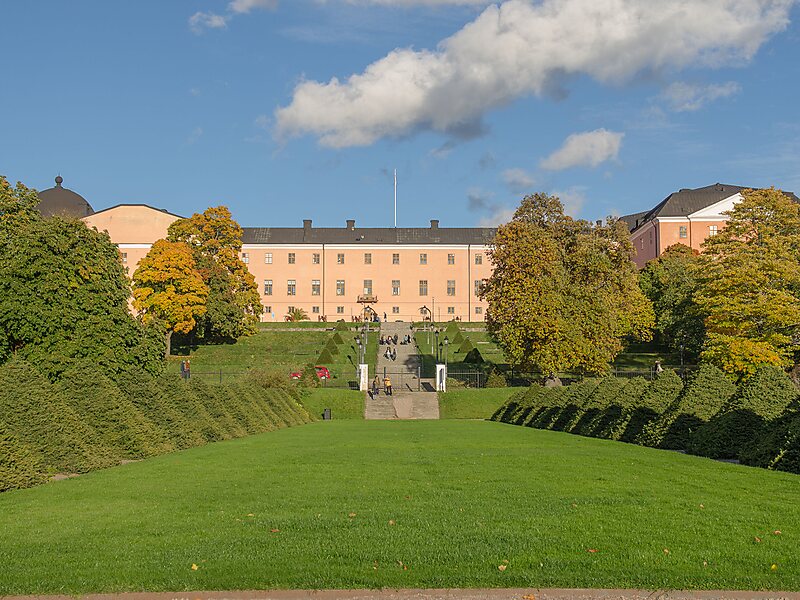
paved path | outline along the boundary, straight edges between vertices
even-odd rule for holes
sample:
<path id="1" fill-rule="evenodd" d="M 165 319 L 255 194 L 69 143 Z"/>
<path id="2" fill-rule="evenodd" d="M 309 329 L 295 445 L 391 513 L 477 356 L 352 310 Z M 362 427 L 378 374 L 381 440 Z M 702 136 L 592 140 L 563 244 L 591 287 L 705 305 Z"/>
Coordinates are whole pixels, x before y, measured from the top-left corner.
<path id="1" fill-rule="evenodd" d="M 380 334 L 386 337 L 397 335 L 400 342 L 405 335 L 412 335 L 412 343 L 387 346 L 378 346 L 378 354 L 376 365 L 378 375 L 383 379 L 384 372 L 388 373 L 393 385 L 393 395 L 387 398 L 382 389 L 374 399 L 367 394 L 365 404 L 365 419 L 439 419 L 438 396 L 429 381 L 418 379 L 421 358 L 413 341 L 413 331 L 408 323 L 395 323 L 381 322 Z M 397 356 L 395 360 L 391 360 L 384 355 L 387 348 L 395 349 Z"/>
<path id="2" fill-rule="evenodd" d="M 779 600 L 800 600 L 800 592 L 684 591 L 612 589 L 517 589 L 444 589 L 320 590 L 238 591 L 202 592 L 96 594 L 81 596 L 82 600 Z M 74 600 L 73 596 L 16 596 L 6 597 L 6 600 Z"/>

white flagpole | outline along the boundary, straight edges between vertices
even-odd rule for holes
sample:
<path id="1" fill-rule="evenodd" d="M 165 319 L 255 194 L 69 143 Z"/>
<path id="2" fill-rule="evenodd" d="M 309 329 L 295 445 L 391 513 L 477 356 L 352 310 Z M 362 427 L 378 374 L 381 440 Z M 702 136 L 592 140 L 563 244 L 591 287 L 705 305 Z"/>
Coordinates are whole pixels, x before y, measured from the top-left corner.
<path id="1" fill-rule="evenodd" d="M 397 228 L 397 171 L 395 167 L 394 172 L 394 227 Z"/>

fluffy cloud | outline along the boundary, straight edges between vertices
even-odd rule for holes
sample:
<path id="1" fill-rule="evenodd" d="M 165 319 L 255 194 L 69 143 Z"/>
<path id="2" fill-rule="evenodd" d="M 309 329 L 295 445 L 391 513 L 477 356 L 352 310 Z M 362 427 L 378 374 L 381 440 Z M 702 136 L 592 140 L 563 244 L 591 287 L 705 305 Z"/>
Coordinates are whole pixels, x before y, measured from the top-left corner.
<path id="1" fill-rule="evenodd" d="M 484 112 L 527 95 L 549 95 L 562 89 L 569 76 L 587 75 L 602 83 L 621 84 L 643 74 L 692 67 L 715 67 L 749 60 L 771 35 L 786 28 L 792 0 L 675 0 L 668 2 L 645 0 L 511 0 L 487 7 L 476 19 L 432 50 L 397 49 L 345 80 L 333 78 L 327 82 L 301 81 L 295 88 L 290 104 L 276 109 L 277 137 L 313 133 L 324 146 L 340 147 L 370 144 L 381 138 L 402 136 L 425 129 L 448 133 L 479 124 Z"/>
<path id="2" fill-rule="evenodd" d="M 540 167 L 549 170 L 561 170 L 578 166 L 586 166 L 595 167 L 608 160 L 617 158 L 624 134 L 603 129 L 598 129 L 593 131 L 574 134 L 568 136 L 560 148 L 540 162 Z"/>
<path id="3" fill-rule="evenodd" d="M 553 195 L 558 196 L 564 207 L 564 213 L 573 217 L 577 217 L 582 209 L 586 201 L 585 192 L 586 188 L 582 186 L 573 186 L 564 190 L 557 190 L 553 191 Z"/>
<path id="4" fill-rule="evenodd" d="M 725 83 L 702 85 L 683 82 L 674 82 L 663 91 L 662 97 L 673 111 L 679 112 L 688 111 L 696 111 L 709 102 L 734 95 L 741 91 L 741 86 L 736 82 L 730 81 Z"/>
<path id="5" fill-rule="evenodd" d="M 517 168 L 513 168 L 502 171 L 501 175 L 505 183 L 512 193 L 521 193 L 529 190 L 534 185 L 535 181 L 533 177 L 523 169 Z"/>

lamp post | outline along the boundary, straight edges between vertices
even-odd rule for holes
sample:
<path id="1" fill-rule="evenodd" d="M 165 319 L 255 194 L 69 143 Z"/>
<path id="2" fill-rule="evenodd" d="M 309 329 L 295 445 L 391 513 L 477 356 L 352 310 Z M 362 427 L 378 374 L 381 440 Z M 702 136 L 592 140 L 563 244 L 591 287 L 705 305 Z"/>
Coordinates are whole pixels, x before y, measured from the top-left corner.
<path id="1" fill-rule="evenodd" d="M 447 368 L 448 360 L 448 354 L 449 340 L 447 336 L 444 337 L 445 358 L 445 365 Z"/>
<path id="2" fill-rule="evenodd" d="M 436 357 L 436 361 L 439 362 L 440 358 L 440 351 L 439 334 L 439 330 L 435 330 L 435 337 Z"/>

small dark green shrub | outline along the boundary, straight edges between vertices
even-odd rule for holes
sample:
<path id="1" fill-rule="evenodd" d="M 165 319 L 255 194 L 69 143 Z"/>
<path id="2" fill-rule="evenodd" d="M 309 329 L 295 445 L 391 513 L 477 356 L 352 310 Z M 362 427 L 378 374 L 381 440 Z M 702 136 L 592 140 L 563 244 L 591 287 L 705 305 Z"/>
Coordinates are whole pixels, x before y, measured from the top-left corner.
<path id="1" fill-rule="evenodd" d="M 475 349 L 475 348 L 470 339 L 467 336 L 464 340 L 459 349 L 459 353 L 466 355 L 470 352 Z"/>
<path id="2" fill-rule="evenodd" d="M 477 348 L 472 348 L 464 357 L 462 362 L 470 364 L 483 364 L 484 360 L 480 352 Z"/>
<path id="3" fill-rule="evenodd" d="M 651 436 L 655 433 L 651 424 L 658 420 L 661 414 L 677 399 L 683 388 L 683 381 L 673 370 L 666 370 L 647 386 L 639 397 L 637 406 L 627 408 L 627 423 L 623 432 L 621 432 L 618 439 L 625 442 L 651 446 L 657 445 L 650 442 Z"/>
<path id="4" fill-rule="evenodd" d="M 322 365 L 329 365 L 333 363 L 333 358 L 330 351 L 325 347 L 320 354 L 317 360 L 317 364 Z"/>
<path id="5" fill-rule="evenodd" d="M 507 382 L 504 376 L 499 372 L 496 369 L 491 371 L 487 377 L 486 384 L 486 388 L 502 388 L 507 387 Z"/>

